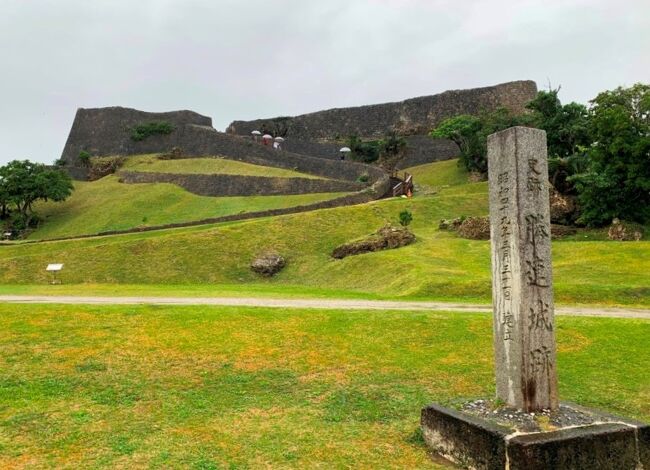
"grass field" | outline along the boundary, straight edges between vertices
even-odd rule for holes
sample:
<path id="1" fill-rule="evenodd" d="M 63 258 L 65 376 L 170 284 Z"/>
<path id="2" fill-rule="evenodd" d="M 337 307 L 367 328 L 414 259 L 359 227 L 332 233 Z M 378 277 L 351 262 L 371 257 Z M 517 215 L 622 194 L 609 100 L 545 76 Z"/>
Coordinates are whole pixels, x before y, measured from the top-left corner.
<path id="1" fill-rule="evenodd" d="M 121 169 L 135 171 L 188 174 L 219 174 L 274 177 L 319 179 L 321 177 L 295 171 L 246 163 L 228 159 L 216 157 L 195 158 L 187 159 L 165 160 L 158 159 L 158 155 L 142 155 L 128 158 Z"/>
<path id="2" fill-rule="evenodd" d="M 408 168 L 406 171 L 413 175 L 415 184 L 424 188 L 436 190 L 440 190 L 447 187 L 463 185 L 467 183 L 467 172 L 459 166 L 457 158 L 432 164 L 426 164 Z"/>
<path id="3" fill-rule="evenodd" d="M 39 239 L 98 233 L 102 231 L 127 229 L 135 227 L 196 220 L 244 212 L 250 212 L 308 204 L 334 198 L 344 193 L 333 193 L 281 196 L 215 197 L 197 196 L 175 185 L 166 183 L 120 184 L 117 176 L 111 175 L 94 182 L 75 182 L 75 191 L 69 199 L 62 203 L 51 203 L 40 204 L 35 208 L 39 215 L 44 218 L 44 222 L 40 228 L 30 235 L 30 239 Z"/>
<path id="4" fill-rule="evenodd" d="M 418 430 L 419 410 L 426 403 L 492 395 L 494 389 L 490 315 L 368 311 L 356 312 L 236 308 L 33 306 L 0 304 L 0 467 L 5 468 L 284 468 L 437 468 L 429 459 Z M 561 398 L 650 421 L 650 380 L 643 371 L 650 370 L 650 321 L 562 318 L 557 320 Z"/>
<path id="5" fill-rule="evenodd" d="M 118 283 L 131 292 L 157 291 L 169 295 L 184 291 L 218 295 L 227 290 L 238 296 L 257 291 L 260 295 L 316 296 L 431 299 L 476 302 L 490 302 L 489 242 L 465 240 L 437 228 L 440 218 L 487 214 L 486 183 L 465 184 L 454 160 L 413 169 L 416 178 L 422 178 L 436 193 L 417 196 L 411 200 L 394 198 L 361 205 L 233 223 L 71 241 L 5 246 L 0 247 L 0 281 L 7 293 L 11 293 L 11 285 L 24 284 L 23 290 L 40 290 L 26 285 L 46 285 L 45 265 L 54 262 L 66 263 L 61 277 L 66 284 L 90 283 L 98 291 L 110 290 Z M 592 231 L 553 243 L 554 277 L 557 303 L 650 306 L 650 242 L 617 243 L 599 240 L 603 233 Z M 329 255 L 337 245 L 370 234 L 389 221 L 395 222 L 400 211 L 407 208 L 415 215 L 412 228 L 419 240 L 409 247 L 334 260 Z M 287 268 L 271 280 L 260 279 L 248 266 L 257 253 L 273 248 L 287 257 Z M 53 218 L 51 228 L 57 223 L 71 231 L 72 225 L 63 224 L 64 215 Z M 158 212 L 158 217 L 170 217 L 181 212 L 169 206 L 169 211 Z M 197 204 L 196 212 L 205 215 L 207 206 Z M 97 224 L 102 217 L 99 213 L 96 220 L 87 220 L 85 225 Z M 86 287 L 67 286 L 63 289 L 84 291 Z M 246 198 L 240 202 L 249 205 L 255 198 Z M 128 204 L 123 200 L 126 208 L 141 207 L 137 204 Z M 75 211 L 81 214 L 84 202 L 79 198 L 80 207 Z M 444 188 L 446 180 L 458 183 Z"/>

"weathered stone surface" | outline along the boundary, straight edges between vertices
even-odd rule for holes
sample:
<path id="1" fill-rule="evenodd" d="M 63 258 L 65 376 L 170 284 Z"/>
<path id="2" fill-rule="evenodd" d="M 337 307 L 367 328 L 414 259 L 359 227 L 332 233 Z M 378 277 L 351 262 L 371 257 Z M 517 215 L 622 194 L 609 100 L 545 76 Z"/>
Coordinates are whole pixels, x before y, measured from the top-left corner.
<path id="1" fill-rule="evenodd" d="M 592 415 L 593 420 L 584 425 L 567 427 L 547 432 L 523 432 L 512 427 L 496 423 L 491 420 L 436 405 L 430 405 L 422 410 L 421 425 L 425 442 L 435 452 L 464 468 L 504 470 L 576 470 L 609 469 L 615 470 L 648 468 L 650 464 L 650 425 L 570 404 L 563 404 L 563 408 L 574 407 L 576 412 Z"/>
<path id="2" fill-rule="evenodd" d="M 506 469 L 506 437 L 511 433 L 509 429 L 463 413 L 434 404 L 421 409 L 421 426 L 425 442 L 431 450 L 464 468 L 487 469 Z"/>
<path id="3" fill-rule="evenodd" d="M 466 217 L 457 228 L 457 232 L 462 238 L 478 240 L 486 240 L 490 239 L 490 223 L 488 217 Z"/>
<path id="4" fill-rule="evenodd" d="M 476 114 L 484 110 L 489 111 L 503 106 L 515 113 L 525 112 L 525 105 L 535 97 L 537 90 L 536 84 L 532 81 L 514 81 L 493 86 L 463 90 L 452 90 L 434 95 L 414 98 L 399 102 L 344 108 L 338 108 L 311 113 L 293 117 L 282 117 L 249 121 L 233 121 L 225 132 L 248 136 L 254 130 L 266 131 L 293 139 L 311 141 L 334 140 L 352 135 L 368 138 L 380 138 L 391 132 L 407 135 L 426 134 L 444 119 L 461 114 Z"/>
<path id="5" fill-rule="evenodd" d="M 397 167 L 401 169 L 428 163 L 456 158 L 460 153 L 458 146 L 452 141 L 445 139 L 436 139 L 432 138 L 427 135 L 413 135 L 405 137 L 406 143 L 406 148 L 404 154 L 404 158 L 398 162 Z M 340 148 L 347 145 L 343 139 L 333 142 L 322 142 L 310 141 L 290 138 L 283 143 L 283 149 L 289 152 L 335 160 L 340 160 Z"/>
<path id="6" fill-rule="evenodd" d="M 200 156 L 220 155 L 232 159 L 249 163 L 288 169 L 341 181 L 356 182 L 363 175 L 367 175 L 370 185 L 356 200 L 372 200 L 383 196 L 390 188 L 389 176 L 378 167 L 350 161 L 336 161 L 275 150 L 245 138 L 221 133 L 208 125 L 197 125 L 193 121 L 209 123 L 209 119 L 191 112 L 150 113 L 122 108 L 79 109 L 62 156 L 66 164 L 64 168 L 76 179 L 88 179 L 88 169 L 79 166 L 78 155 L 81 150 L 88 150 L 95 156 L 131 155 L 149 153 L 168 153 L 175 147 L 182 149 L 182 156 L 188 158 Z M 154 135 L 140 142 L 131 141 L 129 126 L 136 122 L 144 122 L 167 119 L 176 127 L 170 135 Z M 178 114 L 177 120 L 171 119 Z M 347 200 L 340 199 L 341 204 Z"/>
<path id="7" fill-rule="evenodd" d="M 285 267 L 286 263 L 285 259 L 279 254 L 275 252 L 268 252 L 270 253 L 265 253 L 256 258 L 251 264 L 251 269 L 258 274 L 269 277 L 274 275 L 280 271 Z"/>
<path id="8" fill-rule="evenodd" d="M 365 185 L 359 183 L 326 179 L 292 178 L 214 174 L 209 175 L 197 174 L 183 174 L 123 171 L 118 174 L 121 182 L 130 184 L 143 183 L 169 183 L 177 185 L 195 194 L 206 196 L 241 196 L 264 195 L 290 195 L 316 193 L 343 192 L 353 192 L 361 190 Z"/>
<path id="9" fill-rule="evenodd" d="M 508 444 L 509 470 L 583 469 L 616 470 L 637 468 L 638 459 L 636 438 L 634 429 L 624 424 L 609 423 L 542 433 L 516 436 L 509 440 Z"/>
<path id="10" fill-rule="evenodd" d="M 332 258 L 341 259 L 349 256 L 388 249 L 392 249 L 408 245 L 414 242 L 416 238 L 414 234 L 404 227 L 397 227 L 390 225 L 383 227 L 375 234 L 363 240 L 344 244 L 334 249 L 332 253 Z"/>
<path id="11" fill-rule="evenodd" d="M 137 153 L 152 153 L 171 150 L 185 126 L 190 124 L 202 126 L 212 126 L 211 118 L 199 114 L 191 111 L 176 111 L 160 113 L 151 113 L 123 107 L 78 109 L 61 157 L 71 166 L 79 166 L 78 156 L 81 151 L 86 151 L 95 156 L 131 155 Z M 171 134 L 154 136 L 137 143 L 131 139 L 131 129 L 136 125 L 154 121 L 167 121 L 175 127 Z"/>
<path id="12" fill-rule="evenodd" d="M 550 242 L 551 238 L 547 173 L 546 133 L 542 130 L 522 127 L 514 127 L 488 136 L 489 197 L 491 230 L 495 360 L 496 368 L 497 396 L 511 406 L 528 411 L 558 408 L 556 361 L 556 352 Z"/>

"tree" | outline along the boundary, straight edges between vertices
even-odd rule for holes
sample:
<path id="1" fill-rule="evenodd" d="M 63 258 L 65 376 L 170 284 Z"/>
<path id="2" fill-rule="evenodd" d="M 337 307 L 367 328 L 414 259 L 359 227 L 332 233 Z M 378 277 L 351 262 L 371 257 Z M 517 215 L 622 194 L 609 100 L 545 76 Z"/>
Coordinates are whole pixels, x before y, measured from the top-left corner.
<path id="1" fill-rule="evenodd" d="M 11 200 L 10 200 L 6 185 L 5 178 L 2 172 L 2 168 L 0 168 L 0 219 L 5 219 L 8 215 L 8 211 Z"/>
<path id="2" fill-rule="evenodd" d="M 366 163 L 372 163 L 378 160 L 380 153 L 379 142 L 375 141 L 370 141 L 366 142 L 361 140 L 357 135 L 353 135 L 349 137 L 347 144 L 351 151 L 351 155 L 352 159 Z"/>
<path id="3" fill-rule="evenodd" d="M 591 141 L 589 126 L 589 114 L 586 106 L 573 102 L 563 106 L 558 97 L 559 89 L 538 92 L 534 100 L 526 106 L 532 111 L 531 121 L 535 126 L 546 131 L 549 160 L 549 181 L 561 194 L 570 194 L 576 192 L 570 177 L 585 171 L 588 162 L 585 152 Z"/>
<path id="4" fill-rule="evenodd" d="M 432 138 L 446 138 L 451 140 L 458 145 L 460 152 L 460 163 L 469 171 L 480 171 L 483 166 L 481 161 L 482 157 L 482 149 L 479 140 L 479 135 L 482 125 L 479 117 L 468 115 L 460 115 L 443 120 L 430 134 Z M 488 168 L 485 164 L 484 171 Z"/>
<path id="5" fill-rule="evenodd" d="M 31 162 L 27 160 L 15 160 L 0 168 L 0 179 L 1 183 L 0 197 L 4 197 L 5 205 L 4 215 L 7 216 L 7 209 L 10 205 L 14 206 L 24 226 L 29 226 L 33 216 L 33 204 L 39 200 L 63 201 L 71 194 L 73 187 L 70 177 L 63 171 L 56 169 L 49 169 L 45 165 Z"/>
<path id="6" fill-rule="evenodd" d="M 478 116 L 466 115 L 461 115 L 446 119 L 439 124 L 430 134 L 433 138 L 446 138 L 455 142 L 459 146 L 461 153 L 459 163 L 469 171 L 487 173 L 487 136 L 494 133 L 516 125 L 530 125 L 532 120 L 530 116 L 524 115 L 520 116 L 514 115 L 506 108 L 500 108 L 491 112 L 482 112 Z"/>
<path id="7" fill-rule="evenodd" d="M 619 88 L 601 93 L 591 101 L 589 130 L 594 141 L 586 152 L 589 162 L 588 172 L 573 177 L 579 196 L 579 200 L 582 210 L 580 221 L 591 226 L 597 226 L 609 223 L 614 218 L 644 223 L 650 220 L 650 85 L 640 83 L 628 88 Z"/>
<path id="8" fill-rule="evenodd" d="M 548 153 L 550 157 L 566 158 L 578 154 L 582 148 L 589 145 L 591 141 L 589 133 L 589 116 L 587 108 L 583 105 L 573 102 L 563 106 L 558 97 L 559 88 L 554 90 L 538 92 L 535 98 L 526 107 L 533 111 L 531 122 L 536 127 L 546 130 Z"/>

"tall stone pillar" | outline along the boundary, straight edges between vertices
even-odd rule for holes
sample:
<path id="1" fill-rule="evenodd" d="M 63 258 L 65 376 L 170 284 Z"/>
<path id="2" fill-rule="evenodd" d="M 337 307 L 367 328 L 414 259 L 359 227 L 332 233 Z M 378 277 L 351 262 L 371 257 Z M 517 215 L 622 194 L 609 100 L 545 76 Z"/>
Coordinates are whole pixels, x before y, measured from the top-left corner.
<path id="1" fill-rule="evenodd" d="M 545 131 L 526 127 L 514 127 L 488 136 L 489 196 L 491 236 L 494 339 L 496 370 L 497 397 L 509 405 L 527 411 L 558 408 L 554 311 L 551 259 L 551 246 L 546 137 Z"/>

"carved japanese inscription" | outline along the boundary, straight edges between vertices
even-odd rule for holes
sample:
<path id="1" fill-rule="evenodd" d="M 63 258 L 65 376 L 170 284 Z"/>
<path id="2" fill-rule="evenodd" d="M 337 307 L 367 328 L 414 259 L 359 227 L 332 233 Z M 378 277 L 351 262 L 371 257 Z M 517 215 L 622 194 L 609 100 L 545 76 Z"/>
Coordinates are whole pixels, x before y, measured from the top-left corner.
<path id="1" fill-rule="evenodd" d="M 552 283 L 550 221 L 547 176 L 546 134 L 541 130 L 519 126 L 488 136 L 488 154 L 494 322 L 494 340 L 497 382 L 497 396 L 510 405 L 526 411 L 553 409 L 558 407 L 553 292 Z"/>

